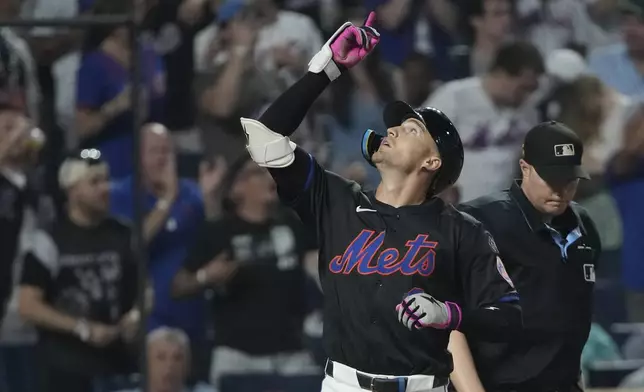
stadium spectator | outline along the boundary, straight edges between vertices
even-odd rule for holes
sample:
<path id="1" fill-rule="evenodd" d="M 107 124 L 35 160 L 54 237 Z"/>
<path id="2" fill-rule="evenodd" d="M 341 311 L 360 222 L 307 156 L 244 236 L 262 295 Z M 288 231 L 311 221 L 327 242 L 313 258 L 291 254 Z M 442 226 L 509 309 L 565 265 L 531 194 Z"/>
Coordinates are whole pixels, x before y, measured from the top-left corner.
<path id="1" fill-rule="evenodd" d="M 82 31 L 74 29 L 47 27 L 34 27 L 28 33 L 29 43 L 34 56 L 37 61 L 39 66 L 49 66 L 62 56 L 73 50 L 79 49 L 79 46 L 82 42 Z M 43 0 L 34 0 L 30 2 L 24 2 L 21 16 L 37 19 L 66 18 L 72 18 L 82 14 L 90 10 L 95 0 L 59 0 L 55 2 Z M 25 9 L 28 4 L 30 9 Z"/>
<path id="2" fill-rule="evenodd" d="M 506 44 L 500 48 L 489 71 L 485 75 L 449 82 L 437 89 L 423 105 L 438 108 L 450 117 L 459 131 L 465 148 L 466 159 L 460 179 L 457 185 L 463 202 L 479 196 L 506 188 L 515 174 L 513 164 L 521 152 L 521 144 L 525 134 L 537 121 L 537 112 L 527 99 L 537 90 L 540 77 L 544 70 L 543 60 L 537 48 L 528 43 L 517 42 Z"/>
<path id="3" fill-rule="evenodd" d="M 577 0 L 518 0 L 516 7 L 523 37 L 537 46 L 545 56 L 554 50 L 566 47 L 572 43 L 581 44 L 588 48 L 592 48 L 603 43 L 604 39 L 600 29 L 593 23 L 589 15 L 585 1 Z"/>
<path id="4" fill-rule="evenodd" d="M 182 330 L 165 327 L 160 327 L 151 331 L 146 337 L 147 361 L 147 392 L 215 392 L 214 388 L 206 384 L 198 384 L 192 388 L 188 387 L 186 382 L 192 364 L 190 349 L 191 344 L 187 335 Z M 120 392 L 142 392 L 141 387 Z"/>
<path id="5" fill-rule="evenodd" d="M 248 11 L 255 20 L 260 28 L 254 52 L 255 64 L 264 71 L 277 71 L 280 78 L 285 82 L 289 84 L 293 83 L 306 71 L 309 60 L 316 54 L 323 42 L 321 32 L 310 17 L 296 12 L 280 9 L 279 2 L 275 0 L 256 0 L 251 2 Z"/>
<path id="6" fill-rule="evenodd" d="M 206 306 L 204 297 L 177 302 L 171 298 L 171 284 L 174 276 L 181 266 L 186 255 L 207 215 L 207 210 L 213 211 L 217 200 L 215 193 L 218 189 L 224 174 L 224 163 L 220 162 L 214 167 L 204 167 L 199 184 L 191 179 L 177 178 L 176 157 L 170 133 L 162 124 L 148 124 L 142 128 L 142 142 L 141 157 L 143 172 L 145 218 L 144 223 L 144 239 L 147 245 L 148 255 L 148 272 L 153 284 L 154 299 L 153 308 L 147 323 L 148 331 L 163 326 L 184 329 L 194 346 L 193 352 L 198 355 L 203 351 L 205 335 L 205 320 L 204 313 Z M 134 218 L 133 178 L 127 177 L 113 184 L 111 194 L 111 214 L 130 220 Z M 204 363 L 198 357 L 195 362 L 196 368 Z"/>
<path id="7" fill-rule="evenodd" d="M 434 78 L 434 67 L 431 59 L 426 55 L 416 52 L 412 52 L 403 63 L 402 69 L 403 77 L 403 81 L 404 101 L 409 103 L 413 107 L 420 107 L 434 89 L 436 81 Z"/>
<path id="8" fill-rule="evenodd" d="M 59 171 L 59 181 L 68 196 L 67 214 L 48 232 L 42 231 L 34 235 L 24 262 L 19 297 L 19 314 L 38 328 L 39 336 L 38 347 L 42 373 L 36 377 L 44 391 L 90 392 L 97 377 L 130 371 L 126 343 L 133 340 L 138 329 L 140 313 L 134 306 L 137 289 L 137 267 L 131 253 L 129 228 L 119 221 L 109 217 L 108 166 L 99 159 L 100 152 L 96 150 L 83 150 L 76 156 L 66 159 Z"/>
<path id="9" fill-rule="evenodd" d="M 365 10 L 375 10 L 378 16 L 378 30 L 381 35 L 379 46 L 383 61 L 396 67 L 400 67 L 405 59 L 415 50 L 419 39 L 417 32 L 417 26 L 423 22 L 427 32 L 424 38 L 428 42 L 424 42 L 425 46 L 434 44 L 434 52 L 440 52 L 435 46 L 437 36 L 441 36 L 441 32 L 452 33 L 456 29 L 458 18 L 458 8 L 449 0 L 441 0 L 429 2 L 418 2 L 410 0 L 365 0 L 362 5 Z M 437 32 L 440 34 L 431 34 Z"/>
<path id="10" fill-rule="evenodd" d="M 289 11 L 279 10 L 273 0 L 258 1 L 251 6 L 242 0 L 225 0 L 218 10 L 217 22 L 199 33 L 196 38 L 194 58 L 197 75 L 194 85 L 199 111 L 198 126 L 202 131 L 207 155 L 220 155 L 232 162 L 243 153 L 245 140 L 238 120 L 240 116 L 257 116 L 265 106 L 278 96 L 294 78 L 305 71 L 305 66 L 321 44 L 320 32 L 308 17 Z"/>
<path id="11" fill-rule="evenodd" d="M 511 33 L 514 19 L 511 0 L 475 0 L 468 2 L 466 17 L 467 29 L 470 33 L 467 46 L 457 44 L 449 49 L 448 63 L 439 65 L 443 66 L 442 77 L 449 80 L 482 75 L 486 73 L 495 57 L 497 51 L 501 45 L 512 37 Z"/>
<path id="12" fill-rule="evenodd" d="M 173 293 L 180 297 L 202 292 L 206 288 L 214 289 L 213 307 L 215 327 L 215 341 L 211 369 L 211 383 L 217 387 L 220 377 L 228 374 L 273 373 L 288 375 L 319 372 L 310 354 L 303 350 L 302 335 L 306 309 L 306 283 L 305 264 L 317 263 L 317 255 L 299 220 L 291 212 L 275 208 L 276 194 L 272 179 L 266 170 L 257 166 L 247 155 L 232 166 L 225 184 L 228 192 L 225 202 L 227 215 L 206 225 L 182 268 L 176 276 L 173 285 Z"/>
<path id="13" fill-rule="evenodd" d="M 0 74 L 0 99 L 5 103 L 9 97 L 13 105 L 24 108 L 26 114 L 37 124 L 39 120 L 41 97 L 36 71 L 36 65 L 27 41 L 21 37 L 20 32 L 13 27 L 3 26 L 0 30 L 0 60 L 2 67 Z M 0 6 L 0 18 L 12 19 L 17 17 L 19 12 L 19 3 L 15 1 L 1 1 Z"/>
<path id="14" fill-rule="evenodd" d="M 76 135 L 73 131 L 76 85 L 76 75 L 80 59 L 80 52 L 83 36 L 83 30 L 60 27 L 37 27 L 30 29 L 27 33 L 27 38 L 31 49 L 38 66 L 38 77 L 42 86 L 44 120 L 48 121 L 48 144 L 50 148 L 59 149 L 53 153 L 59 153 L 62 145 L 70 149 L 76 146 L 77 140 Z M 22 16 L 37 19 L 62 18 L 71 18 L 89 13 L 95 0 L 62 0 L 56 1 L 34 0 L 23 2 Z M 54 124 L 60 127 L 55 129 Z"/>
<path id="15" fill-rule="evenodd" d="M 591 52 L 589 56 L 589 69 L 606 84 L 621 93 L 639 100 L 644 97 L 644 80 L 641 75 L 644 64 L 644 0 L 626 0 L 620 2 L 622 42 L 599 48 Z"/>
<path id="16" fill-rule="evenodd" d="M 239 0 L 228 0 L 220 7 L 216 24 L 202 31 L 196 38 L 194 60 L 197 75 L 194 82 L 198 111 L 197 126 L 201 129 L 207 155 L 223 156 L 227 161 L 232 162 L 245 152 L 245 139 L 238 117 L 256 115 L 262 107 L 275 98 L 285 86 L 280 83 L 275 73 L 265 73 L 253 66 L 253 52 L 255 47 L 257 28 L 244 12 L 243 3 Z"/>
<path id="17" fill-rule="evenodd" d="M 44 135 L 39 129 L 33 128 L 23 111 L 24 110 L 5 105 L 0 108 L 0 234 L 3 239 L 0 253 L 0 391 L 20 391 L 33 392 L 35 386 L 28 370 L 35 358 L 32 351 L 36 336 L 34 329 L 24 324 L 17 311 L 17 286 L 25 248 L 30 241 L 40 217 L 35 214 L 41 212 L 39 202 L 41 196 L 34 185 L 33 180 L 29 178 L 39 151 L 44 142 Z"/>
<path id="18" fill-rule="evenodd" d="M 192 85 L 195 74 L 193 61 L 194 39 L 198 32 L 209 25 L 212 19 L 211 0 L 181 0 L 177 1 L 161 1 L 150 12 L 146 20 L 146 28 L 153 36 L 156 52 L 163 57 L 166 71 L 167 89 L 165 105 L 166 113 L 164 120 L 166 126 L 174 132 L 181 131 L 188 131 L 194 124 L 194 102 L 192 98 Z"/>
<path id="19" fill-rule="evenodd" d="M 79 136 L 81 148 L 97 148 L 103 153 L 102 157 L 109 165 L 111 178 L 116 179 L 122 178 L 132 173 L 133 116 L 130 91 L 132 83 L 129 77 L 131 53 L 128 31 L 127 27 L 99 27 L 88 30 L 83 54 L 77 76 L 76 117 L 75 130 Z M 160 122 L 163 118 L 165 89 L 165 74 L 163 62 L 149 42 L 143 42 L 141 50 L 141 76 L 142 80 L 141 103 L 144 120 Z M 124 0 L 97 0 L 93 8 L 94 15 L 127 14 L 129 2 Z"/>
<path id="20" fill-rule="evenodd" d="M 597 176 L 601 176 L 609 159 L 613 156 L 622 144 L 622 137 L 625 125 L 630 115 L 634 112 L 635 104 L 632 99 L 618 92 L 606 85 L 598 78 L 586 72 L 586 64 L 582 56 L 569 49 L 560 49 L 552 52 L 548 57 L 547 66 L 547 73 L 555 80 L 549 93 L 540 105 L 540 110 L 543 121 L 554 120 L 562 122 L 578 133 L 585 144 L 584 155 L 584 166 L 588 173 Z"/>
<path id="21" fill-rule="evenodd" d="M 642 262 L 644 258 L 644 229 L 642 222 L 644 212 L 641 202 L 644 198 L 644 113 L 641 108 L 629 121 L 625 129 L 622 145 L 608 167 L 607 174 L 612 193 L 620 212 L 623 225 L 622 268 L 622 278 L 624 287 L 627 291 L 626 300 L 628 315 L 631 322 L 644 322 L 644 266 Z"/>
<path id="22" fill-rule="evenodd" d="M 609 45 L 619 42 L 620 38 L 619 27 L 620 12 L 619 14 L 619 1 L 607 0 L 585 0 L 589 16 L 594 24 L 598 28 L 596 35 L 598 36 L 594 40 L 596 43 L 596 47 Z"/>
<path id="23" fill-rule="evenodd" d="M 3 245 L 0 251 L 0 322 L 4 315 L 5 307 L 11 293 L 13 264 L 18 254 L 19 237 L 23 222 L 24 211 L 28 201 L 27 186 L 27 170 L 33 147 L 42 147 L 37 144 L 43 142 L 31 138 L 32 127 L 30 122 L 24 114 L 22 109 L 3 103 L 0 107 L 0 235 L 3 239 Z"/>

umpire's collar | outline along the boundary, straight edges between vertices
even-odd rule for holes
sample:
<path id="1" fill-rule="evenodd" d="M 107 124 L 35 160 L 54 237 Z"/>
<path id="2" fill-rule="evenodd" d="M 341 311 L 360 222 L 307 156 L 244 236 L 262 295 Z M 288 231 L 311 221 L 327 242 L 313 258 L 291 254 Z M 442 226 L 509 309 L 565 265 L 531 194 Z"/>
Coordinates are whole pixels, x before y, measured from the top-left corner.
<path id="1" fill-rule="evenodd" d="M 533 206 L 524 193 L 521 187 L 521 180 L 516 180 L 511 187 L 509 191 L 512 198 L 516 203 L 523 215 L 526 222 L 532 231 L 537 232 L 549 232 L 548 228 L 542 218 L 542 214 Z M 551 226 L 559 231 L 570 231 L 579 227 L 583 234 L 585 231 L 580 216 L 570 204 L 562 214 L 553 218 Z"/>

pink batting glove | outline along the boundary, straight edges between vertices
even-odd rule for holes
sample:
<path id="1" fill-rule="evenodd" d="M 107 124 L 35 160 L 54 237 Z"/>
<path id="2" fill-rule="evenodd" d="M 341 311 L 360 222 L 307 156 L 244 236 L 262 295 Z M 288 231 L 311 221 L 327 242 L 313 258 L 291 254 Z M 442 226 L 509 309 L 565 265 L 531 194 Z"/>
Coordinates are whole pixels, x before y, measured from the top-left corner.
<path id="1" fill-rule="evenodd" d="M 358 27 L 352 24 L 344 28 L 330 45 L 333 55 L 333 59 L 336 63 L 344 66 L 349 69 L 361 61 L 373 50 L 380 40 L 380 34 L 372 27 L 375 21 L 376 13 L 372 11 L 369 14 L 365 22 L 364 26 Z"/>
<path id="2" fill-rule="evenodd" d="M 373 26 L 376 18 L 375 12 L 370 12 L 363 26 L 358 27 L 349 22 L 342 25 L 325 44 L 322 48 L 312 59 L 309 63 L 309 72 L 318 73 L 324 72 L 329 78 L 332 81 L 341 75 L 343 69 L 349 69 L 353 67 L 365 58 L 373 50 L 380 40 L 380 35 Z"/>

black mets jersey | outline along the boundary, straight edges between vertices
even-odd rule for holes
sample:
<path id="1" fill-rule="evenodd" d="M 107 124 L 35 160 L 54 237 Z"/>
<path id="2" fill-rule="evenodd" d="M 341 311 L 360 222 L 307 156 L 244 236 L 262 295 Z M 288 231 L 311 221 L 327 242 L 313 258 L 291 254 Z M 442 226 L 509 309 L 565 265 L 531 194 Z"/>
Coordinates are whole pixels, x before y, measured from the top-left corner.
<path id="1" fill-rule="evenodd" d="M 316 229 L 320 252 L 319 273 L 325 298 L 324 321 L 324 341 L 329 358 L 365 372 L 394 375 L 428 374 L 447 377 L 452 372 L 452 361 L 447 349 L 450 331 L 430 328 L 410 331 L 397 321 L 396 307 L 410 290 L 418 288 L 439 300 L 454 302 L 460 306 L 455 329 L 485 329 L 486 324 L 502 333 L 503 326 L 483 319 L 496 318 L 493 314 L 500 304 L 517 302 L 517 295 L 496 253 L 492 237 L 471 217 L 458 211 L 438 198 L 432 198 L 423 204 L 396 208 L 377 201 L 372 193 L 364 193 L 360 186 L 324 169 L 309 155 L 298 149 L 294 165 L 307 166 L 309 173 L 305 188 L 296 193 L 286 182 L 294 180 L 279 175 L 280 169 L 272 170 L 281 198 L 296 210 L 305 224 Z"/>
<path id="2" fill-rule="evenodd" d="M 397 208 L 378 202 L 372 193 L 363 192 L 359 185 L 323 169 L 312 156 L 300 148 L 295 148 L 293 162 L 286 167 L 270 169 L 282 201 L 293 207 L 305 224 L 316 233 L 319 252 L 319 273 L 324 295 L 324 342 L 329 359 L 368 373 L 398 376 L 421 374 L 448 377 L 453 368 L 451 356 L 447 350 L 450 330 L 429 328 L 409 330 L 398 319 L 396 307 L 411 290 L 419 289 L 441 301 L 455 302 L 456 310 L 450 305 L 448 324 L 453 328 L 488 339 L 501 339 L 521 327 L 521 313 L 517 301 L 518 297 L 495 250 L 494 241 L 475 219 L 446 205 L 439 198 L 432 198 L 422 204 Z M 291 135 L 302 122 L 308 110 L 330 82 L 326 75 L 309 72 L 285 92 L 262 114 L 259 121 L 274 132 L 287 136 Z"/>

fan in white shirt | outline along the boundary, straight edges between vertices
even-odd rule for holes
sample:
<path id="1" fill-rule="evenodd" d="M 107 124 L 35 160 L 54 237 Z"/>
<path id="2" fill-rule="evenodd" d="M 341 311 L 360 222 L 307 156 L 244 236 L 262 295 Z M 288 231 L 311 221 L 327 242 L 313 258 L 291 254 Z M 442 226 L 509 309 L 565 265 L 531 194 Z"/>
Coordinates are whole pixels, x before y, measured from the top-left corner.
<path id="1" fill-rule="evenodd" d="M 465 150 L 464 168 L 457 184 L 462 202 L 503 189 L 508 186 L 516 171 L 515 164 L 521 151 L 521 145 L 526 133 L 536 122 L 538 117 L 536 109 L 528 102 L 528 98 L 538 89 L 540 76 L 544 70 L 543 60 L 537 48 L 529 43 L 516 42 L 506 44 L 500 48 L 489 71 L 485 75 L 449 82 L 438 89 L 423 105 L 437 108 L 450 117 L 461 135 Z"/>
<path id="2" fill-rule="evenodd" d="M 581 44 L 591 49 L 610 43 L 613 37 L 592 21 L 589 13 L 588 6 L 597 0 L 517 0 L 517 11 L 525 37 L 539 47 L 544 55 L 548 55 L 551 51 L 565 47 L 571 43 Z"/>
<path id="3" fill-rule="evenodd" d="M 249 13 L 256 17 L 258 22 L 262 26 L 254 46 L 254 60 L 257 66 L 264 71 L 269 72 L 279 70 L 281 76 L 288 82 L 302 75 L 297 71 L 305 72 L 308 60 L 317 52 L 322 44 L 322 38 L 321 33 L 311 18 L 305 15 L 290 11 L 280 10 L 273 0 L 258 0 L 249 5 L 240 5 L 238 12 Z M 195 39 L 194 53 L 196 72 L 207 68 L 207 53 L 211 43 L 219 36 L 219 26 L 214 24 L 199 33 Z M 226 3 L 243 3 L 243 0 L 227 0 L 223 6 L 231 6 Z"/>

